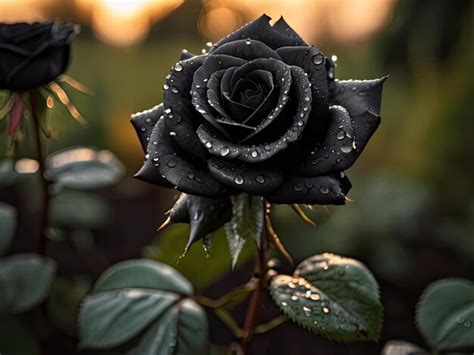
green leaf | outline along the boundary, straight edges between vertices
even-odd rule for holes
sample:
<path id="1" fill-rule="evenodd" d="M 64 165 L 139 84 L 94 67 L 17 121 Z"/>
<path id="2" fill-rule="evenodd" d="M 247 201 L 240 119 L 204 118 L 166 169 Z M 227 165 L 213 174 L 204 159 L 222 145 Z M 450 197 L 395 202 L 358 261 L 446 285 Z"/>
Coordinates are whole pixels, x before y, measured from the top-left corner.
<path id="1" fill-rule="evenodd" d="M 107 270 L 99 279 L 94 287 L 93 294 L 85 298 L 79 313 L 79 333 L 81 346 L 96 348 L 108 348 L 117 346 L 138 337 L 127 354 L 178 354 L 182 355 L 193 354 L 205 354 L 208 346 L 207 331 L 207 319 L 204 311 L 194 300 L 183 298 L 183 294 L 192 293 L 191 284 L 178 272 L 165 264 L 148 260 L 133 260 L 120 263 Z"/>
<path id="2" fill-rule="evenodd" d="M 55 275 L 56 267 L 55 263 L 52 259 L 33 254 L 17 254 L 0 259 L 0 310 L 4 310 L 10 313 L 19 313 L 27 311 L 39 304 L 45 299 Z"/>
<path id="3" fill-rule="evenodd" d="M 16 229 L 17 221 L 16 222 L 17 213 L 15 208 L 9 205 L 0 202 L 0 255 L 5 253 L 8 249 Z"/>
<path id="4" fill-rule="evenodd" d="M 231 220 L 225 224 L 225 230 L 232 259 L 232 268 L 234 268 L 236 264 L 241 251 L 247 239 L 252 237 L 259 246 L 263 225 L 263 209 L 261 197 L 252 196 L 245 194 L 241 194 L 232 198 L 233 210 L 233 215 Z"/>
<path id="5" fill-rule="evenodd" d="M 97 150 L 89 148 L 74 148 L 56 153 L 48 157 L 47 162 L 48 168 L 46 172 L 48 178 L 55 182 L 60 187 L 82 190 L 85 189 L 94 189 L 106 187 L 115 184 L 123 177 L 125 170 L 123 165 L 110 151 L 104 150 Z"/>
<path id="6" fill-rule="evenodd" d="M 190 299 L 186 299 L 177 304 L 175 307 L 164 315 L 146 332 L 137 346 L 127 353 L 127 355 L 144 355 L 167 354 L 186 355 L 205 354 L 208 346 L 208 328 L 206 315 L 203 309 L 197 303 Z"/>
<path id="7" fill-rule="evenodd" d="M 33 335 L 13 316 L 2 315 L 0 318 L 0 351 L 2 355 L 16 355 L 21 354 L 36 355 L 40 355 L 40 347 Z"/>
<path id="8" fill-rule="evenodd" d="M 97 281 L 93 290 L 95 292 L 100 292 L 132 287 L 135 288 L 154 289 L 171 292 L 179 294 L 191 294 L 193 290 L 192 286 L 186 278 L 175 269 L 163 263 L 145 259 L 139 259 L 135 260 L 129 260 L 116 264 L 107 270 Z"/>
<path id="9" fill-rule="evenodd" d="M 381 352 L 381 355 L 416 355 L 429 354 L 417 346 L 409 342 L 400 340 L 389 340 L 385 345 Z"/>
<path id="10" fill-rule="evenodd" d="M 70 191 L 63 191 L 57 195 L 52 199 L 50 217 L 53 225 L 57 227 L 64 227 L 82 229 L 97 229 L 101 228 L 109 222 L 111 215 L 111 210 L 104 200 L 98 196 L 91 193 L 82 192 L 68 190 Z"/>
<path id="11" fill-rule="evenodd" d="M 87 297 L 83 303 L 79 315 L 79 329 L 81 341 L 81 346 L 99 348 L 108 348 L 116 346 L 125 342 L 136 335 L 155 319 L 169 309 L 171 305 L 179 299 L 178 295 L 155 290 L 137 289 L 136 288 L 104 292 Z"/>
<path id="12" fill-rule="evenodd" d="M 275 302 L 286 315 L 296 323 L 313 332 L 337 341 L 354 341 L 377 340 L 381 329 L 382 317 L 382 306 L 379 300 L 378 285 L 369 270 L 361 263 L 355 260 L 338 256 L 333 254 L 326 253 L 308 258 L 298 265 L 293 276 L 277 275 L 271 279 L 270 291 Z"/>
<path id="13" fill-rule="evenodd" d="M 417 324 L 426 341 L 433 349 L 445 351 L 464 350 L 472 352 L 474 348 L 474 283 L 467 280 L 459 279 L 445 279 L 433 283 L 424 291 L 417 308 Z"/>
<path id="14" fill-rule="evenodd" d="M 0 161 L 0 187 L 8 187 L 33 174 L 37 172 L 39 165 L 37 161 L 32 159 L 25 158 L 16 160 L 10 159 L 4 159 Z"/>

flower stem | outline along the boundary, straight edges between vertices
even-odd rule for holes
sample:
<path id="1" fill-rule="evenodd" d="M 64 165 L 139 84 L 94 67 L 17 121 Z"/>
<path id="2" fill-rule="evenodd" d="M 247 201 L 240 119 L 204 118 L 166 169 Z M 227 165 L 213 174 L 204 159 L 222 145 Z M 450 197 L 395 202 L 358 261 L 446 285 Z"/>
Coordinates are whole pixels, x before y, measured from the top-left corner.
<path id="1" fill-rule="evenodd" d="M 267 263 L 269 255 L 268 242 L 266 232 L 266 228 L 262 229 L 261 245 L 257 248 L 256 263 L 256 274 L 258 278 L 256 287 L 251 297 L 250 303 L 247 312 L 242 332 L 243 334 L 242 343 L 242 347 L 244 354 L 248 354 L 248 348 L 255 331 L 255 325 L 258 313 L 262 305 L 263 297 L 266 286 Z M 264 214 L 268 213 L 267 212 L 265 201 L 263 203 Z"/>
<path id="2" fill-rule="evenodd" d="M 38 253 L 42 255 L 47 255 L 47 245 L 48 239 L 47 232 L 49 225 L 50 193 L 49 194 L 50 182 L 46 177 L 46 156 L 43 145 L 42 138 L 42 134 L 40 118 L 38 115 L 38 97 L 39 93 L 33 90 L 30 94 L 31 113 L 33 124 L 33 129 L 35 137 L 35 145 L 39 167 L 39 174 L 42 191 L 42 195 L 40 211 L 41 215 L 40 220 Z"/>

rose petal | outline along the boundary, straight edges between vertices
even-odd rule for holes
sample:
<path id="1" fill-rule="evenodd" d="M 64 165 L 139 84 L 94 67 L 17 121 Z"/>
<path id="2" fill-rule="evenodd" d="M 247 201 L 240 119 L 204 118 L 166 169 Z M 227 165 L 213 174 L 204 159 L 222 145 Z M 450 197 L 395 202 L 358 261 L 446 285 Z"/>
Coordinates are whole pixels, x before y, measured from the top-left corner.
<path id="1" fill-rule="evenodd" d="M 345 204 L 345 196 L 350 189 L 351 185 L 347 177 L 343 176 L 332 175 L 313 177 L 298 177 L 292 176 L 288 178 L 271 194 L 264 197 L 271 203 L 284 204 L 293 204 L 297 203 L 306 204 L 323 204 L 321 205 L 331 204 L 338 205 Z"/>
<path id="2" fill-rule="evenodd" d="M 223 128 L 216 120 L 216 113 L 212 108 L 207 100 L 207 94 L 206 96 L 207 87 L 206 83 L 210 78 L 213 73 L 223 69 L 227 69 L 232 67 L 241 65 L 245 63 L 245 61 L 241 59 L 225 55 L 218 55 L 214 56 L 209 56 L 198 70 L 194 73 L 192 86 L 191 90 L 192 94 L 192 103 L 201 116 L 226 136 L 227 133 Z"/>
<path id="3" fill-rule="evenodd" d="M 244 40 L 238 40 L 231 42 L 226 43 L 215 49 L 212 53 L 212 55 L 223 54 L 243 59 L 247 61 L 256 59 L 261 58 L 274 58 L 281 61 L 279 54 L 275 51 L 262 42 L 250 39 L 246 39 Z"/>
<path id="4" fill-rule="evenodd" d="M 296 31 L 294 31 L 288 23 L 284 20 L 283 16 L 281 16 L 274 25 L 273 28 L 277 31 L 285 35 L 285 36 L 293 38 L 300 43 L 304 43 L 300 45 L 306 45 L 306 44 Z"/>
<path id="5" fill-rule="evenodd" d="M 176 63 L 166 80 L 164 87 L 164 111 L 165 121 L 170 131 L 175 132 L 173 138 L 180 148 L 187 152 L 202 158 L 205 158 L 205 151 L 197 138 L 195 133 L 198 125 L 203 121 L 192 105 L 190 92 L 194 73 L 202 64 L 205 60 L 205 56 L 198 56 L 187 60 Z"/>
<path id="6" fill-rule="evenodd" d="M 262 42 L 271 48 L 275 49 L 286 46 L 299 46 L 308 45 L 298 36 L 294 36 L 294 30 L 285 30 L 285 24 L 289 29 L 289 26 L 282 22 L 278 26 L 272 27 L 269 22 L 272 19 L 266 15 L 262 15 L 261 17 L 245 25 L 224 38 L 214 45 L 210 52 L 211 53 L 221 46 L 227 43 L 242 39 L 246 39 L 248 38 Z"/>
<path id="7" fill-rule="evenodd" d="M 376 115 L 380 114 L 381 97 L 383 84 L 388 77 L 388 75 L 379 79 L 369 80 L 336 80 L 334 89 L 330 95 L 330 105 L 340 105 L 346 108 L 351 116 L 353 118 L 368 111 L 369 111 Z"/>
<path id="8" fill-rule="evenodd" d="M 295 174 L 309 176 L 313 176 L 326 175 L 332 172 L 345 170 L 351 166 L 360 154 L 361 150 L 356 144 L 356 134 L 349 114 L 346 109 L 341 106 L 331 106 L 329 109 L 330 121 L 324 141 L 316 146 L 309 146 L 310 149 L 306 151 L 302 167 L 296 169 Z"/>
<path id="9" fill-rule="evenodd" d="M 76 33 L 76 29 L 75 25 L 54 26 L 50 23 L 42 24 L 42 26 L 23 23 L 14 25 L 0 24 L 0 32 L 7 33 L 13 31 L 14 35 L 4 36 L 8 39 L 2 41 L 2 45 L 0 45 L 0 57 L 2 57 L 2 68 L 0 68 L 0 89 L 7 89 L 13 91 L 24 91 L 34 89 L 46 84 L 52 81 L 65 71 L 69 61 L 70 42 Z"/>
<path id="10" fill-rule="evenodd" d="M 208 172 L 205 167 L 199 167 L 199 161 L 196 157 L 186 156 L 185 152 L 179 150 L 179 148 L 172 138 L 171 133 L 165 123 L 164 119 L 159 119 L 153 130 L 147 149 L 146 161 L 141 169 L 135 176 L 139 179 L 159 185 L 168 186 L 170 184 L 178 189 L 179 191 L 205 197 L 211 197 L 228 194 L 230 192 Z M 162 182 L 167 181 L 167 185 Z"/>
<path id="11" fill-rule="evenodd" d="M 269 169 L 259 166 L 250 165 L 250 166 L 241 164 L 218 158 L 212 158 L 208 160 L 209 170 L 217 180 L 228 186 L 234 190 L 245 192 L 257 195 L 262 195 L 270 193 L 278 187 L 283 181 L 283 176 L 282 172 L 276 169 Z"/>
<path id="12" fill-rule="evenodd" d="M 289 144 L 297 140 L 303 131 L 310 112 L 311 99 L 309 83 L 301 68 L 291 67 L 291 72 L 293 76 L 293 84 L 291 88 L 292 92 L 290 96 L 295 99 L 295 107 L 291 109 L 294 116 L 292 120 L 289 120 L 290 126 L 279 138 L 271 142 L 262 144 L 248 145 L 230 142 L 210 125 L 204 124 L 198 127 L 197 133 L 200 140 L 211 154 L 218 156 L 224 156 L 228 159 L 236 159 L 247 162 L 256 163 L 267 160 L 288 147 Z"/>
<path id="13" fill-rule="evenodd" d="M 144 152 L 145 152 L 148 144 L 151 133 L 155 125 L 158 120 L 163 114 L 164 107 L 162 103 L 148 110 L 133 114 L 131 118 L 131 122 L 136 131 Z"/>
<path id="14" fill-rule="evenodd" d="M 312 100 L 313 112 L 317 112 L 321 109 L 327 107 L 328 97 L 328 89 L 327 76 L 325 64 L 325 58 L 318 48 L 304 46 L 306 47 L 284 47 L 277 49 L 277 51 L 285 63 L 300 67 L 308 74 L 308 78 L 311 84 L 313 101 Z"/>

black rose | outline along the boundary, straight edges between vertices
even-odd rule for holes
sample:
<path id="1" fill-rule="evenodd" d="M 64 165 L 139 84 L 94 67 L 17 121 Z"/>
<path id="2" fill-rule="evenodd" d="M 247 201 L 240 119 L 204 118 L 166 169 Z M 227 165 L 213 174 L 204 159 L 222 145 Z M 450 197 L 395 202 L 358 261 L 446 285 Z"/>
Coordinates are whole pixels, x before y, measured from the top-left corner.
<path id="1" fill-rule="evenodd" d="M 69 61 L 70 43 L 77 32 L 77 26 L 67 25 L 62 26 L 55 22 L 27 24 L 26 23 L 6 24 L 0 23 L 0 90 L 23 91 L 37 88 L 54 80 L 65 71 Z"/>
<path id="2" fill-rule="evenodd" d="M 175 188 L 184 193 L 208 198 L 225 197 L 242 192 L 263 197 L 272 203 L 343 204 L 351 185 L 344 173 L 357 159 L 380 122 L 379 114 L 383 79 L 358 81 L 340 81 L 334 79 L 334 62 L 322 54 L 319 49 L 308 45 L 281 17 L 273 27 L 269 24 L 270 17 L 264 15 L 221 40 L 211 48 L 208 54 L 193 56 L 186 52 L 178 63 L 173 67 L 164 84 L 164 102 L 150 110 L 134 115 L 132 121 L 146 153 L 146 161 L 136 177 L 158 185 Z"/>

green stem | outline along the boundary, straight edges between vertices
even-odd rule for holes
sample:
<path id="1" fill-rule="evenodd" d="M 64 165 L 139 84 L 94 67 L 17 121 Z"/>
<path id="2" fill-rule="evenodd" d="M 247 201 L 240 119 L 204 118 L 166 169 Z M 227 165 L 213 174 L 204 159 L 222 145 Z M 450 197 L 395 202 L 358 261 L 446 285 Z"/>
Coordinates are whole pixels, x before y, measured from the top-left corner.
<path id="1" fill-rule="evenodd" d="M 38 97 L 39 93 L 33 90 L 30 94 L 31 113 L 33 124 L 33 128 L 35 139 L 37 158 L 39 165 L 39 173 L 42 191 L 42 196 L 40 214 L 41 212 L 39 234 L 39 243 L 38 252 L 42 255 L 47 255 L 47 247 L 48 239 L 47 232 L 49 225 L 50 194 L 49 192 L 50 182 L 46 177 L 46 155 L 43 147 L 41 125 L 40 118 L 38 115 Z"/>

